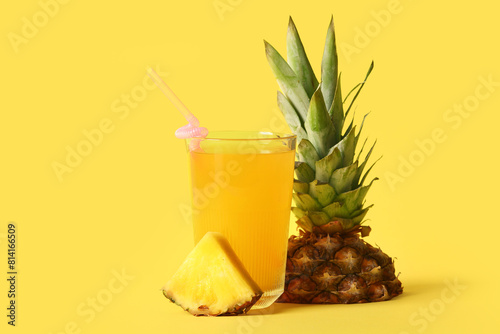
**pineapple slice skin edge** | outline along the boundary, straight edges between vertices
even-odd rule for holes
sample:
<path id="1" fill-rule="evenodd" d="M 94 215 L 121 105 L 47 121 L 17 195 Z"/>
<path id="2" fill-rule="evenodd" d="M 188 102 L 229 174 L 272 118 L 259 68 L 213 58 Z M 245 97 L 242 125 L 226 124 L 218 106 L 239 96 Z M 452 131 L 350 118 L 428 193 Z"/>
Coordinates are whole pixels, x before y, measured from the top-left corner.
<path id="1" fill-rule="evenodd" d="M 189 309 L 184 310 L 188 312 L 195 316 L 207 316 L 211 317 L 220 316 L 232 316 L 241 315 L 247 313 L 251 308 L 260 298 L 262 294 L 254 295 L 251 300 L 241 305 L 238 305 L 230 309 L 223 313 L 215 314 L 211 314 L 208 306 L 204 305 L 200 305 L 197 310 Z M 167 292 L 164 289 L 163 292 L 164 296 L 172 302 L 179 306 L 183 307 L 174 300 L 172 296 L 169 296 Z"/>

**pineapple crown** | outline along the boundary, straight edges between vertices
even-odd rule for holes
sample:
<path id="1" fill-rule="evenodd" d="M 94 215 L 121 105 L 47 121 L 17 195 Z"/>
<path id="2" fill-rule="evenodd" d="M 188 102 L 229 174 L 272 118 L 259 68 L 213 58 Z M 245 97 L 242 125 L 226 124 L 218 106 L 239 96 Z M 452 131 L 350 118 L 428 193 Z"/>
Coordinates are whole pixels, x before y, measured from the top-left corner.
<path id="1" fill-rule="evenodd" d="M 354 124 L 354 116 L 344 132 L 345 121 L 374 66 L 372 61 L 364 80 L 353 88 L 343 100 L 341 89 L 341 75 L 338 70 L 338 61 L 333 20 L 333 15 L 328 28 L 321 66 L 321 82 L 318 81 L 313 71 L 292 18 L 289 21 L 286 44 L 287 50 L 287 62 L 272 45 L 264 41 L 267 59 L 280 87 L 277 97 L 277 103 L 289 126 L 298 139 L 297 153 L 298 157 L 295 168 L 294 192 L 293 196 L 296 207 L 291 208 L 298 219 L 296 223 L 306 231 L 313 231 L 315 226 L 321 227 L 328 232 L 358 230 L 364 235 L 369 234 L 369 227 L 359 227 L 370 207 L 363 208 L 366 194 L 375 178 L 367 185 L 363 185 L 368 173 L 374 164 L 363 174 L 365 167 L 374 147 L 374 143 L 361 163 L 359 159 L 367 140 L 365 140 L 356 158 L 355 152 L 366 115 L 363 119 L 357 134 Z"/>

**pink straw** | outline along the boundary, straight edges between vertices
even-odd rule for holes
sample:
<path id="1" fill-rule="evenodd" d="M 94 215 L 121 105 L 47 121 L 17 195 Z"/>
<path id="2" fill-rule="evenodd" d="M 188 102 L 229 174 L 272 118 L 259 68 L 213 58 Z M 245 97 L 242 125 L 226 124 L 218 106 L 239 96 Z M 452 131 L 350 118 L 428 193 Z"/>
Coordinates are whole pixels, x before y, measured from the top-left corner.
<path id="1" fill-rule="evenodd" d="M 197 118 L 192 114 L 182 102 L 156 72 L 150 67 L 146 69 L 149 76 L 158 87 L 187 120 L 188 124 L 176 130 L 175 136 L 180 139 L 187 139 L 196 137 L 199 138 L 205 138 L 208 134 L 208 129 L 204 127 L 199 127 L 199 122 Z M 194 140 L 197 144 L 195 148 L 199 148 L 199 140 Z"/>

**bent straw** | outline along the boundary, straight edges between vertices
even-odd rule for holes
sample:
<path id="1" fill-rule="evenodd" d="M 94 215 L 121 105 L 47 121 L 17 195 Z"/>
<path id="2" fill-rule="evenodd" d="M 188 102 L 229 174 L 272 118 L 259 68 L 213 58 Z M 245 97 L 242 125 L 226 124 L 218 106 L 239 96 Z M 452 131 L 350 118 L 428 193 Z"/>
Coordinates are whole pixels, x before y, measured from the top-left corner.
<path id="1" fill-rule="evenodd" d="M 176 137 L 183 139 L 191 138 L 196 137 L 206 137 L 208 134 L 208 129 L 203 127 L 199 127 L 199 121 L 189 110 L 157 73 L 150 67 L 147 70 L 147 74 L 163 93 L 171 102 L 176 108 L 185 118 L 189 123 L 176 131 Z"/>
<path id="2" fill-rule="evenodd" d="M 194 116 L 187 108 L 183 103 L 163 80 L 150 66 L 147 70 L 147 73 L 149 76 L 158 87 L 171 102 L 176 108 L 186 119 L 186 120 L 190 121 Z"/>

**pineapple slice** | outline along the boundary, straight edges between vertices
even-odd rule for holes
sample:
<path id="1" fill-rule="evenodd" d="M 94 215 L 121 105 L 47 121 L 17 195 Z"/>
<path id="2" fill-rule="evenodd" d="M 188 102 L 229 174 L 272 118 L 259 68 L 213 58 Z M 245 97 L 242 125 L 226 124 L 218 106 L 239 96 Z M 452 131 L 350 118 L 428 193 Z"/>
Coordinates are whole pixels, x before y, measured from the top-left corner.
<path id="1" fill-rule="evenodd" d="M 207 315 L 205 316 L 235 315 L 246 313 L 258 300 L 263 292 L 250 276 L 225 237 L 219 232 L 207 232 L 187 257 L 183 263 L 173 276 L 162 289 L 165 296 L 185 310 L 196 316 Z"/>

